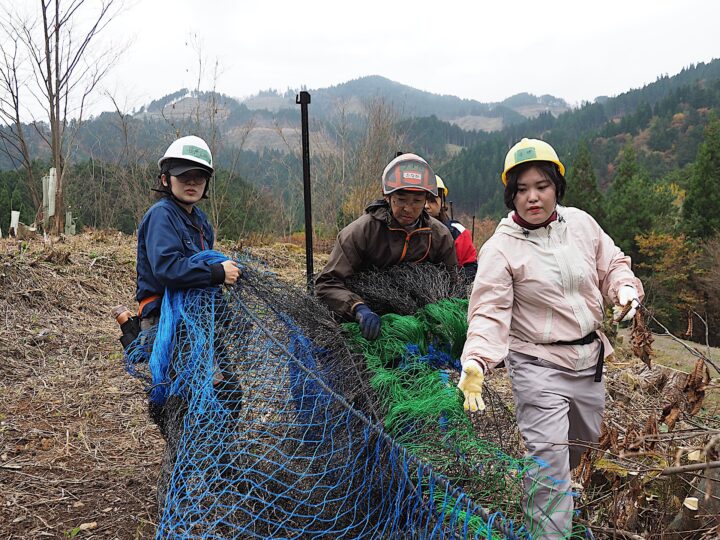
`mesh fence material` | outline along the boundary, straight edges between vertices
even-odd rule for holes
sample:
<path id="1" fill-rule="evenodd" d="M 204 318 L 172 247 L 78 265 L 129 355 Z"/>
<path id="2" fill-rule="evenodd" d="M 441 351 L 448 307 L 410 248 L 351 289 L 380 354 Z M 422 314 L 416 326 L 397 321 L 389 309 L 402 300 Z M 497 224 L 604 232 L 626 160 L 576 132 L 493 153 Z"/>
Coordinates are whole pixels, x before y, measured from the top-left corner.
<path id="1" fill-rule="evenodd" d="M 519 439 L 510 408 L 496 393 L 487 392 L 488 412 L 470 419 L 455 388 L 466 329 L 466 283 L 457 281 L 457 274 L 426 265 L 361 276 L 352 285 L 367 298 L 367 290 L 395 303 L 395 311 L 414 315 L 384 314 L 381 338 L 372 343 L 362 339 L 354 322 L 340 327 L 317 300 L 265 271 L 259 262 L 243 260 L 243 278 L 235 288 L 170 291 L 164 296 L 160 325 L 140 335 L 128 351 L 128 371 L 147 381 L 151 415 L 158 424 L 167 442 L 158 489 L 159 515 L 157 538 L 529 538 L 520 507 L 523 474 L 542 465 L 519 457 Z M 393 298 L 412 282 L 416 298 L 403 302 Z M 217 261 L 220 254 L 204 252 L 197 257 Z M 574 537 L 586 537 L 579 528 Z"/>

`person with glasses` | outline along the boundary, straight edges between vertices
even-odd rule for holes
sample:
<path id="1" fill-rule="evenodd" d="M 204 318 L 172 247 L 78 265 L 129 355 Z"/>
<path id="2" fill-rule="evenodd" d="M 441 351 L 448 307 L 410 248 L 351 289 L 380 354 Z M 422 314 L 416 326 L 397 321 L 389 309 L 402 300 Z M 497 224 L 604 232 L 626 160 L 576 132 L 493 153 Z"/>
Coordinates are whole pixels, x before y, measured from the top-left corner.
<path id="1" fill-rule="evenodd" d="M 435 174 L 427 162 L 419 156 L 411 153 L 397 155 L 384 169 L 381 179 L 383 198 L 369 205 L 364 214 L 339 232 L 327 264 L 315 280 L 315 291 L 318 298 L 336 315 L 345 320 L 356 320 L 360 325 L 361 333 L 366 339 L 375 340 L 380 334 L 381 323 L 379 315 L 374 312 L 361 297 L 348 289 L 345 282 L 356 273 L 373 268 L 381 269 L 404 263 L 443 263 L 449 267 L 456 267 L 457 261 L 453 238 L 446 226 L 429 215 L 424 209 L 428 198 L 437 196 L 438 190 Z"/>
<path id="2" fill-rule="evenodd" d="M 146 330 L 157 323 L 160 315 L 161 297 L 166 288 L 175 289 L 201 288 L 224 284 L 233 285 L 241 274 L 236 262 L 230 260 L 215 264 L 191 261 L 189 257 L 201 251 L 212 249 L 214 244 L 214 232 L 204 212 L 196 206 L 207 194 L 209 182 L 214 171 L 211 151 L 204 140 L 196 136 L 185 136 L 174 141 L 159 160 L 158 187 L 153 190 L 159 193 L 160 200 L 149 209 L 142 219 L 138 229 L 136 298 L 139 303 L 140 328 Z"/>

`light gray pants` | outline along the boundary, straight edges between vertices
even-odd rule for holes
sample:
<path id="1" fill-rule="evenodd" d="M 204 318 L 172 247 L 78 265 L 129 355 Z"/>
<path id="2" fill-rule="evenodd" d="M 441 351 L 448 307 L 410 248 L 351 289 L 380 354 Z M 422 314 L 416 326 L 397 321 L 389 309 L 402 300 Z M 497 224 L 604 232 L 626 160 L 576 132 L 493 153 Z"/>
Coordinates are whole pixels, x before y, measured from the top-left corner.
<path id="1" fill-rule="evenodd" d="M 570 445 L 569 441 L 597 443 L 605 404 L 605 394 L 604 383 L 594 382 L 595 367 L 577 372 L 559 367 L 542 359 L 511 351 L 506 362 L 511 379 L 518 426 L 527 448 L 527 456 L 533 457 L 539 466 L 527 473 L 523 481 L 524 491 L 523 505 L 526 517 L 526 524 L 534 539 L 563 538 L 571 533 L 574 506 L 571 491 L 571 469 L 577 466 L 586 447 L 581 445 Z"/>

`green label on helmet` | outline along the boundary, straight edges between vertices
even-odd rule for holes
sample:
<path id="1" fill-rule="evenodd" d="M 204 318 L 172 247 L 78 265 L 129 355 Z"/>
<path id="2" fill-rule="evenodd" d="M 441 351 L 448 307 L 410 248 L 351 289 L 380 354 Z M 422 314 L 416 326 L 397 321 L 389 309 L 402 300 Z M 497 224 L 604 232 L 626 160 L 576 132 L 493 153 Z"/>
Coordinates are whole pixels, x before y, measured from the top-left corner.
<path id="1" fill-rule="evenodd" d="M 532 148 L 528 148 L 520 149 L 515 152 L 515 162 L 518 163 L 530 160 L 537 159 L 537 154 L 535 148 L 531 147 Z"/>
<path id="2" fill-rule="evenodd" d="M 210 153 L 206 150 L 202 148 L 192 145 L 184 145 L 182 151 L 182 155 L 186 155 L 194 157 L 205 161 L 208 165 L 212 166 L 212 161 Z"/>

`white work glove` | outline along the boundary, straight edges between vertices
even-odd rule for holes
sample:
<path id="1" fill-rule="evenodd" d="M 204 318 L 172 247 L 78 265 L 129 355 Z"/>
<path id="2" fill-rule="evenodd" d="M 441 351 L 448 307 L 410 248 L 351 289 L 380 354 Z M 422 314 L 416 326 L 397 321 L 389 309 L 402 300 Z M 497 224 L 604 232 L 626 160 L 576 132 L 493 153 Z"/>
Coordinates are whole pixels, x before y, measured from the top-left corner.
<path id="1" fill-rule="evenodd" d="M 634 316 L 639 305 L 639 299 L 637 291 L 633 286 L 625 285 L 618 290 L 617 296 L 619 305 L 613 306 L 613 319 L 617 322 L 621 322 L 631 320 Z M 622 321 L 617 320 L 624 308 L 628 303 L 632 303 L 632 307 L 623 318 Z"/>
<path id="2" fill-rule="evenodd" d="M 472 412 L 485 410 L 486 406 L 482 398 L 482 390 L 484 379 L 484 374 L 483 369 L 479 363 L 473 360 L 468 360 L 463 367 L 458 387 L 463 393 L 465 398 L 464 405 L 464 409 Z"/>

